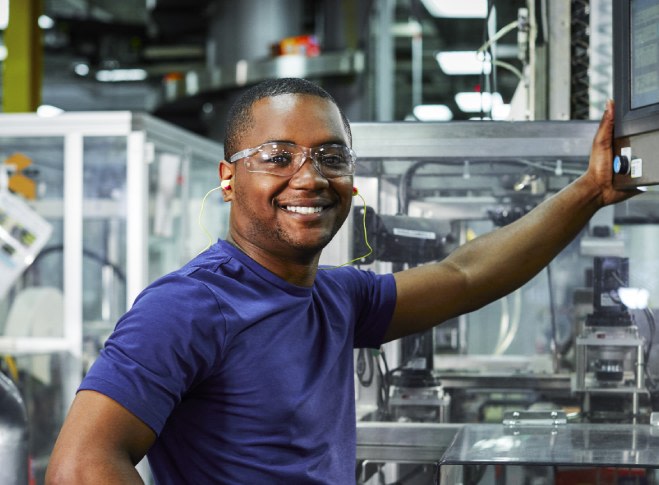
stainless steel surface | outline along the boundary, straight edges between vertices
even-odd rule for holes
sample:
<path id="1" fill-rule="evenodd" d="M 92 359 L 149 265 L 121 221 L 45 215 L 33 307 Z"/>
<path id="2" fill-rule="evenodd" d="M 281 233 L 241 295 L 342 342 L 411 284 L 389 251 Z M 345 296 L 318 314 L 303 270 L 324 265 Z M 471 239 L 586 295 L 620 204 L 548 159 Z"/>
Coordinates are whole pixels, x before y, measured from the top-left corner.
<path id="1" fill-rule="evenodd" d="M 464 426 L 460 424 L 401 423 L 385 422 L 358 422 L 357 427 L 357 461 L 367 460 L 378 462 L 419 463 L 435 463 L 439 461 L 451 444 L 457 432 Z"/>
<path id="2" fill-rule="evenodd" d="M 18 390 L 10 379 L 0 372 L 0 483 L 8 485 L 28 484 L 28 438 L 27 417 L 24 404 Z"/>
<path id="3" fill-rule="evenodd" d="M 656 428 L 646 425 L 600 424 L 570 424 L 566 426 L 539 428 L 510 428 L 502 425 L 466 424 L 456 436 L 454 441 L 441 459 L 441 465 L 472 464 L 561 465 L 567 466 L 572 465 L 633 467 L 656 467 L 659 462 L 659 433 Z"/>
<path id="4" fill-rule="evenodd" d="M 548 61 L 547 86 L 548 108 L 548 118 L 555 120 L 566 120 L 570 118 L 570 76 L 571 72 L 570 65 L 570 36 L 566 34 L 570 28 L 570 0 L 555 0 L 547 3 L 549 38 Z"/>
<path id="5" fill-rule="evenodd" d="M 641 168 L 634 174 L 618 174 L 614 175 L 614 183 L 617 188 L 631 188 L 639 186 L 652 185 L 659 184 L 659 160 L 657 160 L 657 153 L 659 153 L 659 138 L 655 132 L 651 132 L 638 135 L 633 135 L 628 138 L 628 142 L 620 145 L 631 147 L 632 153 L 630 162 L 638 163 Z"/>
<path id="6" fill-rule="evenodd" d="M 357 461 L 409 463 L 438 463 L 442 466 L 455 465 L 488 464 L 573 466 L 577 465 L 627 467 L 656 467 L 659 462 L 659 429 L 649 425 L 603 424 L 569 424 L 557 426 L 505 426 L 501 424 L 441 424 L 362 422 L 357 424 Z"/>
<path id="7" fill-rule="evenodd" d="M 414 122 L 370 123 L 355 123 L 351 125 L 354 140 L 353 147 L 359 159 L 373 158 L 394 160 L 454 159 L 458 161 L 479 158 L 491 160 L 504 159 L 522 159 L 531 158 L 547 160 L 559 159 L 566 160 L 587 160 L 598 123 L 591 121 L 545 121 L 523 122 L 482 122 L 418 123 Z"/>
<path id="8" fill-rule="evenodd" d="M 444 388 L 449 389 L 473 389 L 477 388 L 486 389 L 532 389 L 537 390 L 570 391 L 570 382 L 571 378 L 570 374 L 551 374 L 491 372 L 472 372 L 466 371 L 446 372 L 440 371 L 436 373 L 439 377 Z"/>
<path id="9" fill-rule="evenodd" d="M 250 61 L 244 60 L 218 67 L 213 67 L 203 70 L 193 70 L 186 72 L 186 76 L 178 80 L 172 80 L 168 82 L 165 97 L 167 102 L 216 90 L 239 87 L 256 83 L 265 79 L 282 77 L 286 76 L 310 78 L 326 76 L 332 76 L 351 75 L 363 72 L 365 64 L 364 54 L 359 51 L 349 52 L 328 53 L 315 57 L 307 57 L 299 55 L 288 55 L 267 59 Z"/>

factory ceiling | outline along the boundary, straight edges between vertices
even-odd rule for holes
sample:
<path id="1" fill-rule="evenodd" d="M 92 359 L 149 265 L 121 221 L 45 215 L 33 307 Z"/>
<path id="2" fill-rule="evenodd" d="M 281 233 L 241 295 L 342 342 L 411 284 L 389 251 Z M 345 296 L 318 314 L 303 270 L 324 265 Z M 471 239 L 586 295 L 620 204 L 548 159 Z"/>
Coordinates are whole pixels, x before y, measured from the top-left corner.
<path id="1" fill-rule="evenodd" d="M 132 110 L 167 113 L 162 81 L 169 75 L 208 68 L 209 18 L 219 0 L 43 0 L 44 13 L 55 21 L 51 27 L 44 30 L 44 72 L 43 103 L 67 110 Z M 458 92 L 493 88 L 482 83 L 493 81 L 480 75 L 451 76 L 441 72 L 435 56 L 439 51 L 474 50 L 481 46 L 486 38 L 486 21 L 481 19 L 434 18 L 420 0 L 395 0 L 391 31 L 394 54 L 393 77 L 395 102 L 394 119 L 406 119 L 413 111 L 414 84 L 415 54 L 410 29 L 419 29 L 422 43 L 420 93 L 422 104 L 445 104 L 453 111 L 453 119 L 467 119 L 474 114 L 460 112 L 453 97 Z M 377 39 L 374 30 L 373 10 L 381 3 L 374 0 L 359 0 L 360 11 L 368 13 L 367 18 L 359 21 L 359 46 L 365 53 L 367 66 L 363 75 L 373 75 L 373 46 Z M 308 29 L 318 29 L 320 15 L 331 16 L 334 5 L 351 3 L 317 0 L 303 3 L 302 24 Z M 496 29 L 501 28 L 517 18 L 518 9 L 526 4 L 526 0 L 494 1 L 496 9 Z M 519 81 L 512 72 L 499 68 L 495 82 L 496 90 L 501 93 L 504 102 L 509 102 Z M 517 59 L 517 34 L 513 31 L 499 39 L 500 55 L 509 63 L 521 67 Z M 114 71 L 119 70 L 145 70 L 147 77 L 115 82 L 99 79 L 99 71 Z M 203 133 L 203 108 L 207 100 L 190 100 L 191 111 L 181 116 L 202 118 L 199 123 L 179 123 Z M 373 84 L 372 78 L 364 83 L 367 87 Z M 231 9 L 224 9 L 225 15 L 231 16 Z M 366 111 L 363 117 L 368 118 L 373 115 Z M 170 116 L 171 121 L 177 122 L 176 116 Z"/>

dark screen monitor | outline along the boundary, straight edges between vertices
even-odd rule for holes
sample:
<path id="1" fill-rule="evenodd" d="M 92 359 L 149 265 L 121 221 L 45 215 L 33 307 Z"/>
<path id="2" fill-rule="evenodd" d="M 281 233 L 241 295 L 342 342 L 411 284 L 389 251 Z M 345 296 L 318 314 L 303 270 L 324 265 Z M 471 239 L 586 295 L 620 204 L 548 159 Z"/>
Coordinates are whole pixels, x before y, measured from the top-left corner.
<path id="1" fill-rule="evenodd" d="M 614 0 L 613 5 L 613 70 L 614 98 L 616 102 L 614 156 L 614 183 L 617 188 L 631 188 L 659 184 L 659 0 Z"/>

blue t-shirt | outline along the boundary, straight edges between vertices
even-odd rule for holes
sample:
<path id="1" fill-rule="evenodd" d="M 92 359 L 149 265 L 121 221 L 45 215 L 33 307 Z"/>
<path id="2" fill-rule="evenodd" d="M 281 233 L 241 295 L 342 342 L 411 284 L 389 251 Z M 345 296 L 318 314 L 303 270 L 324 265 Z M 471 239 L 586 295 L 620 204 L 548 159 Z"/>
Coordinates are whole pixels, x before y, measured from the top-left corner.
<path id="1" fill-rule="evenodd" d="M 121 320 L 79 388 L 97 391 L 111 397 L 153 429 L 158 436 L 148 455 L 154 477 L 159 484 L 204 483 L 315 483 L 342 484 L 354 482 L 356 440 L 353 371 L 353 347 L 377 347 L 381 344 L 395 305 L 396 290 L 393 275 L 379 275 L 349 267 L 318 271 L 313 287 L 299 287 L 282 280 L 224 241 L 220 241 L 181 269 L 162 278 L 145 289 Z"/>

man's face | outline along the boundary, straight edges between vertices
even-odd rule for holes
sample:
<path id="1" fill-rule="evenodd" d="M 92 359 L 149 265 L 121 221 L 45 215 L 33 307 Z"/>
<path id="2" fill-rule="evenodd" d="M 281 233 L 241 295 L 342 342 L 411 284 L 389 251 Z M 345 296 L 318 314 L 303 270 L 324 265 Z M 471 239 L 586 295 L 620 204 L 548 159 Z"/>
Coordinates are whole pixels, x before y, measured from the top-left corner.
<path id="1" fill-rule="evenodd" d="M 255 251 L 264 255 L 292 258 L 307 258 L 316 256 L 331 240 L 345 220 L 350 210 L 352 194 L 352 175 L 327 179 L 317 172 L 311 160 L 307 159 L 297 173 L 290 177 L 284 177 L 263 173 L 247 172 L 243 159 L 235 162 L 231 216 L 231 233 L 234 240 L 247 252 Z M 253 126 L 241 136 L 239 150 L 255 147 L 267 142 L 290 142 L 305 147 L 314 147 L 326 144 L 348 144 L 348 138 L 338 108 L 330 101 L 316 96 L 287 94 L 258 100 L 252 107 Z"/>

